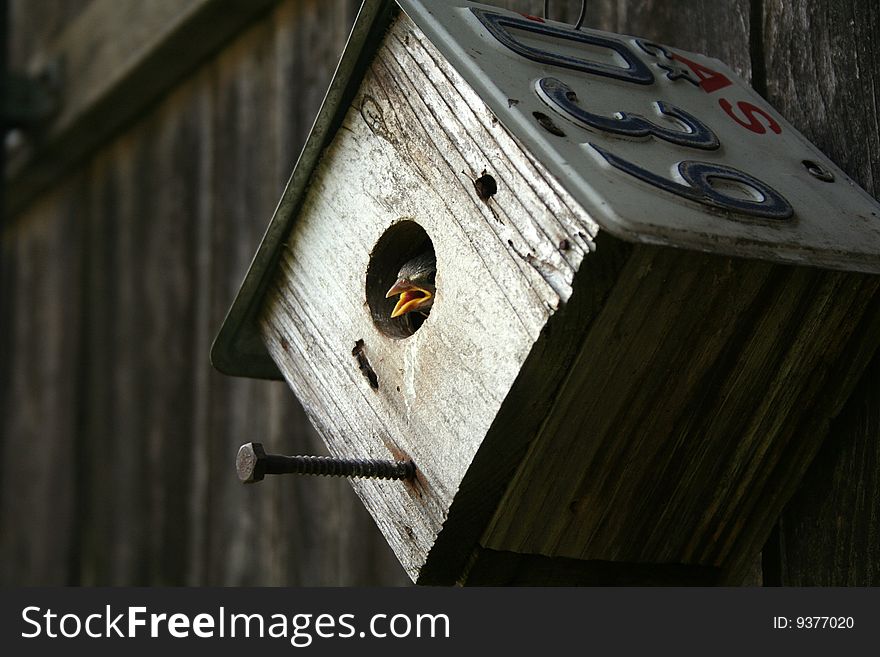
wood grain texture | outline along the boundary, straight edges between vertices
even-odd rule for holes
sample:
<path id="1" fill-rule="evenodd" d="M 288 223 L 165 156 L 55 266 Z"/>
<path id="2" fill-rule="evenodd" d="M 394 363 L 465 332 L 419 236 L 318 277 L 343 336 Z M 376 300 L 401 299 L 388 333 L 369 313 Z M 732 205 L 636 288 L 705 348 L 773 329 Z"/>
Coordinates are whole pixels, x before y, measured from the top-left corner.
<path id="1" fill-rule="evenodd" d="M 486 323 L 468 312 L 436 320 L 440 297 L 425 328 L 408 342 L 407 356 L 402 359 L 367 320 L 358 290 L 373 244 L 384 228 L 403 218 L 419 218 L 436 243 L 438 207 L 458 216 L 449 199 L 457 195 L 455 176 L 431 177 L 431 171 L 454 170 L 447 153 L 462 151 L 461 143 L 487 141 L 476 127 L 459 119 L 480 106 L 442 99 L 452 98 L 464 88 L 437 56 L 430 58 L 455 88 L 443 89 L 426 58 L 421 77 L 394 68 L 388 79 L 367 78 L 359 111 L 378 148 L 363 145 L 370 137 L 352 114 L 329 150 L 304 211 L 304 223 L 294 229 L 264 318 L 264 339 L 273 344 L 270 351 L 332 448 L 341 452 L 381 456 L 383 440 L 386 452 L 415 457 L 426 482 L 446 489 L 422 490 L 417 505 L 406 499 L 406 488 L 360 486 L 362 496 L 412 576 L 422 582 L 444 581 L 444 574 L 432 570 L 463 562 L 451 545 L 466 546 L 485 509 L 466 500 L 480 498 L 483 507 L 495 503 L 494 484 L 473 475 L 471 460 L 501 480 L 528 442 L 528 452 L 480 544 L 494 550 L 585 560 L 686 563 L 726 570 L 738 582 L 753 563 L 776 518 L 818 449 L 831 418 L 837 414 L 875 348 L 877 279 L 646 248 L 637 248 L 623 269 L 610 298 L 589 331 L 549 417 L 536 434 L 510 430 L 506 456 L 499 461 L 491 437 L 499 426 L 521 428 L 517 423 L 498 422 L 503 406 L 498 400 L 516 389 L 504 371 L 488 373 L 487 362 L 526 362 L 522 353 L 537 341 L 524 322 L 525 333 Z M 457 279 L 486 281 L 487 296 L 517 300 L 512 305 L 528 310 L 549 302 L 499 273 L 505 260 L 482 249 L 488 240 L 474 240 L 455 251 L 457 268 L 438 288 L 458 300 L 469 291 Z M 345 341 L 366 340 L 379 381 L 404 379 L 404 409 L 382 394 L 334 395 L 343 385 L 365 385 L 352 373 Z M 466 369 L 434 344 L 435 336 L 475 320 L 494 337 L 490 341 L 456 334 L 455 344 L 469 355 Z M 387 52 L 398 60 L 428 48 L 413 32 L 389 36 Z M 486 266 L 482 276 L 467 269 L 467 257 L 474 251 Z M 488 387 L 495 401 L 481 408 L 473 398 Z M 351 440 L 350 434 L 388 433 L 378 440 Z M 449 434 L 456 436 L 458 450 L 450 460 Z M 569 297 L 544 274 L 562 303 Z M 525 370 L 528 389 L 542 378 Z M 393 109 L 408 104 L 416 110 L 411 117 Z M 441 263 L 449 246 L 435 243 Z M 433 503 L 443 514 L 438 520 L 427 506 Z M 535 390 L 538 409 L 547 390 Z M 381 162 L 381 174 L 364 163 Z M 750 14 L 738 5 L 740 23 Z M 463 170 L 479 170 L 465 158 Z"/>
<path id="2" fill-rule="evenodd" d="M 501 504 L 482 544 L 488 548 L 584 559 L 696 564 L 719 568 L 742 568 L 760 548 L 778 514 L 821 443 L 829 418 L 835 416 L 876 346 L 878 324 L 872 297 L 878 286 L 876 277 L 845 275 L 812 269 L 777 267 L 759 262 L 640 247 L 635 249 L 601 315 L 595 320 L 552 411 Z M 810 435 L 804 435 L 804 426 L 815 427 Z"/>
<path id="3" fill-rule="evenodd" d="M 314 118 L 357 9 L 354 3 L 288 0 L 225 46 L 224 50 L 137 119 L 22 212 L 4 222 L 0 258 L 0 364 L 3 380 L 0 413 L 0 552 L 4 556 L 0 583 L 15 584 L 180 585 L 396 585 L 409 581 L 346 481 L 286 478 L 256 488 L 242 487 L 235 477 L 234 456 L 240 443 L 259 439 L 280 451 L 320 453 L 326 450 L 284 384 L 230 379 L 213 371 L 208 361 L 210 344 L 243 275 Z"/>
<path id="4" fill-rule="evenodd" d="M 39 74 L 48 65 L 56 66 L 59 73 L 59 108 L 46 124 L 28 132 L 11 154 L 8 172 L 12 185 L 7 200 L 10 211 L 16 212 L 41 191 L 159 98 L 225 41 L 270 7 L 277 0 L 256 0 L 248 2 L 230 2 L 223 0 L 92 0 L 85 5 L 64 7 L 71 18 L 50 42 L 30 52 L 32 59 L 24 64 L 26 71 Z M 51 35 L 55 30 L 38 30 L 41 35 Z"/>
<path id="5" fill-rule="evenodd" d="M 764 35 L 768 98 L 789 120 L 875 198 L 880 194 L 880 136 L 876 90 L 880 84 L 880 12 L 875 2 L 782 2 L 767 0 L 763 3 Z M 789 503 L 765 552 L 764 564 L 768 583 L 777 585 L 874 586 L 880 584 L 880 428 L 878 417 L 880 386 L 880 362 L 875 356 L 843 411 L 831 426 L 830 434 L 794 498 Z"/>
<path id="6" fill-rule="evenodd" d="M 352 1 L 290 0 L 175 85 L 178 91 L 141 108 L 128 123 L 94 143 L 95 155 L 83 158 L 3 227 L 0 260 L 0 542 L 2 584 L 366 584 L 406 582 L 406 577 L 346 482 L 280 479 L 249 491 L 235 483 L 231 459 L 240 441 L 262 439 L 280 451 L 318 453 L 325 448 L 285 386 L 221 378 L 206 363 L 211 340 L 244 272 L 313 119 L 356 10 Z M 870 2 L 748 2 L 591 0 L 586 25 L 643 36 L 724 59 L 748 80 L 751 63 L 765 65 L 770 101 L 866 189 L 877 195 L 876 81 L 878 31 L 876 9 Z M 771 581 L 788 584 L 877 584 L 877 394 L 880 371 L 875 360 L 835 423 L 800 492 L 787 507 L 777 541 L 770 545 Z M 11 61 L 18 71 L 40 61 L 89 0 L 11 0 Z M 193 250 L 184 257 L 176 246 L 165 255 L 148 237 L 158 211 L 195 224 L 183 230 L 160 220 L 161 234 L 186 239 Z M 151 292 L 137 320 L 124 316 L 134 294 L 161 289 L 164 267 L 186 288 L 162 302 Z M 192 466 L 184 490 L 156 468 L 175 457 Z M 552 16 L 573 21 L 581 0 L 551 0 Z M 540 14 L 541 0 L 512 0 L 492 3 Z M 544 560 L 526 568 L 517 556 L 507 575 L 513 579 L 544 568 Z M 166 382 L 190 402 L 188 418 L 162 390 Z M 763 41 L 751 19 L 751 5 L 766 6 Z M 159 416 L 166 411 L 190 429 L 186 437 Z M 169 145 L 178 138 L 192 148 L 185 154 Z M 142 347 L 166 362 L 156 363 L 137 353 Z M 175 171 L 176 179 L 155 171 L 165 166 Z M 154 327 L 167 345 L 150 341 Z M 185 305 L 176 294 L 189 294 L 193 308 Z M 258 155 L 248 150 L 251 140 L 261 145 Z"/>
<path id="7" fill-rule="evenodd" d="M 262 331 L 273 357 L 333 453 L 378 458 L 399 454 L 415 459 L 420 475 L 415 488 L 399 482 L 355 482 L 355 486 L 410 575 L 416 580 L 438 533 L 455 525 L 449 509 L 474 456 L 547 320 L 569 298 L 574 271 L 591 248 L 596 227 L 533 159 L 523 151 L 408 18 L 403 15 L 390 31 L 334 141 L 324 155 L 285 248 L 263 312 Z M 416 220 L 431 238 L 438 261 L 438 294 L 429 318 L 419 331 L 405 341 L 388 337 L 374 324 L 364 300 L 364 282 L 373 247 L 388 228 L 402 220 Z M 499 189 L 490 206 L 477 197 L 471 179 L 485 169 L 495 177 Z M 372 390 L 350 353 L 358 340 L 366 342 L 364 353 L 378 377 L 378 390 Z"/>
<path id="8" fill-rule="evenodd" d="M 32 0 L 7 0 L 9 25 L 15 26 L 15 30 L 10 32 L 8 42 L 8 53 L 10 69 L 19 72 L 32 72 L 51 49 L 59 34 L 90 4 L 91 0 L 46 0 L 36 3 Z M 34 11 L 35 6 L 40 10 Z"/>
<path id="9" fill-rule="evenodd" d="M 83 271 L 79 253 L 83 240 L 75 219 L 77 211 L 63 200 L 85 192 L 84 176 L 75 176 L 45 200 L 43 206 L 23 219 L 23 228 L 13 233 L 6 226 L 0 240 L 0 287 L 2 351 L 0 397 L 0 467 L 0 553 L 4 556 L 0 570 L 1 581 L 32 584 L 50 581 L 60 584 L 71 583 L 70 568 L 76 549 L 78 530 L 75 521 L 75 453 L 79 407 L 82 397 L 78 384 L 77 361 L 69 356 L 77 353 L 82 334 L 86 329 L 79 311 Z"/>
<path id="10" fill-rule="evenodd" d="M 747 81 L 751 80 L 752 58 L 750 53 L 751 19 L 751 3 L 747 0 L 733 0 L 725 2 L 715 2 L 711 0 L 688 0 L 672 3 L 661 0 L 605 0 L 590 2 L 586 24 L 611 31 L 643 37 L 686 50 L 702 53 L 722 60 Z"/>
<path id="11" fill-rule="evenodd" d="M 796 494 L 787 506 L 765 551 L 764 562 L 768 585 L 801 586 L 877 586 L 880 581 L 880 451 L 880 359 L 876 355 L 844 410 L 831 426 L 831 431 Z"/>

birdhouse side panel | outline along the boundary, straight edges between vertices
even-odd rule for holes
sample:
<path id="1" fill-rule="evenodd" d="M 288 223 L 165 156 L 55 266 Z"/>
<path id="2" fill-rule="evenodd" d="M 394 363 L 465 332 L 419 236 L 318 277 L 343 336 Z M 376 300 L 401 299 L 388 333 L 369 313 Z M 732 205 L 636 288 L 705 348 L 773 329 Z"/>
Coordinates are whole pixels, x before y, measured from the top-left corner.
<path id="1" fill-rule="evenodd" d="M 601 315 L 593 322 L 571 374 L 506 493 L 481 544 L 494 550 L 586 560 L 691 564 L 737 571 L 756 555 L 825 436 L 830 420 L 836 415 L 878 346 L 880 318 L 874 298 L 880 280 L 875 276 L 778 265 L 649 246 L 636 247 Z"/>
<path id="2" fill-rule="evenodd" d="M 548 319 L 568 300 L 575 273 L 593 248 L 597 227 L 539 163 L 526 153 L 406 16 L 401 15 L 387 33 L 338 132 L 322 157 L 281 254 L 260 315 L 261 333 L 270 353 L 333 455 L 413 459 L 419 472 L 414 483 L 356 480 L 352 483 L 410 576 L 416 579 L 440 532 L 450 530 L 447 514 L 474 457 Z M 396 304 L 381 291 L 378 311 L 370 273 L 385 266 L 395 273 L 411 253 L 404 244 L 397 262 L 381 245 L 388 235 L 424 233 L 436 259 L 436 292 L 430 312 L 418 330 L 406 337 L 389 332 L 388 316 Z M 494 195 L 475 182 L 487 174 L 495 184 Z M 494 503 L 471 490 L 477 505 Z"/>

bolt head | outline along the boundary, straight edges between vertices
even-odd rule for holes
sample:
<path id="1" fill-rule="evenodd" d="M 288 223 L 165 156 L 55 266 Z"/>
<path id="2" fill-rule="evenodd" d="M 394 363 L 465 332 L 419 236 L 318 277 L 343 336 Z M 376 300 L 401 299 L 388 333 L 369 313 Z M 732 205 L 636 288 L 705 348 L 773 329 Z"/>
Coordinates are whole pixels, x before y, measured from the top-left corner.
<path id="1" fill-rule="evenodd" d="M 265 476 L 267 464 L 267 457 L 265 452 L 261 443 L 255 443 L 253 442 L 242 445 L 238 452 L 236 460 L 236 468 L 239 479 L 244 483 L 254 483 L 262 480 Z"/>

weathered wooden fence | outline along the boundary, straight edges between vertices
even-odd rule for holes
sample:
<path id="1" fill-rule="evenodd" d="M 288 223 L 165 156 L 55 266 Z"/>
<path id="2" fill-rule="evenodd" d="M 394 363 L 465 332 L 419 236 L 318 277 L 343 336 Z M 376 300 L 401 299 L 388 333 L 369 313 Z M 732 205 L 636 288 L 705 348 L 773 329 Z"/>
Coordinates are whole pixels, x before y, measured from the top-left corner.
<path id="1" fill-rule="evenodd" d="M 285 478 L 254 488 L 239 485 L 232 464 L 239 443 L 259 439 L 279 451 L 318 453 L 324 451 L 285 384 L 231 379 L 211 370 L 208 349 L 299 153 L 358 8 L 354 0 L 221 1 L 9 0 L 10 67 L 22 71 L 65 53 L 63 107 L 47 128 L 18 138 L 8 165 L 0 267 L 0 555 L 0 584 L 402 584 L 409 581 L 345 481 Z M 724 59 L 871 194 L 877 196 L 880 150 L 875 89 L 880 80 L 880 9 L 870 0 L 839 4 L 832 0 L 638 1 L 590 0 L 586 25 L 645 37 Z M 764 584 L 878 585 L 880 576 L 880 362 L 876 357 L 835 422 L 810 472 L 765 546 L 762 562 Z M 550 17 L 574 21 L 580 0 L 550 0 Z M 541 0 L 494 3 L 540 15 Z"/>

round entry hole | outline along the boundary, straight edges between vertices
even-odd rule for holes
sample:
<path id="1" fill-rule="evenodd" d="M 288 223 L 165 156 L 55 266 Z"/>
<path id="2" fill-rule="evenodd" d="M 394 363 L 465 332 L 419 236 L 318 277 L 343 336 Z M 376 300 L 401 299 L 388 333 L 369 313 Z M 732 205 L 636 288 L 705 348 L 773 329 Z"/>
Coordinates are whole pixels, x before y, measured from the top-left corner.
<path id="1" fill-rule="evenodd" d="M 434 274 L 436 259 L 433 243 L 426 232 L 416 221 L 402 220 L 389 227 L 373 248 L 366 274 L 366 299 L 373 322 L 384 335 L 397 339 L 407 338 L 415 333 L 422 325 L 430 313 L 436 291 L 434 285 Z M 395 311 L 400 313 L 392 318 Z"/>

